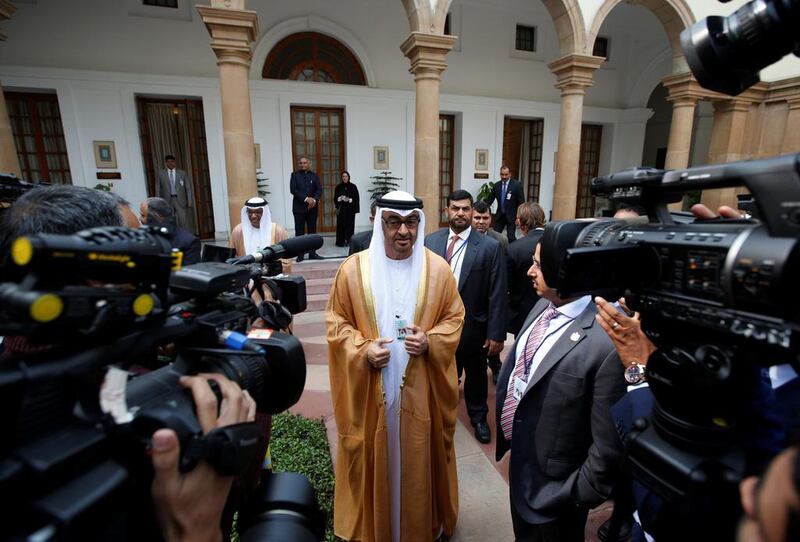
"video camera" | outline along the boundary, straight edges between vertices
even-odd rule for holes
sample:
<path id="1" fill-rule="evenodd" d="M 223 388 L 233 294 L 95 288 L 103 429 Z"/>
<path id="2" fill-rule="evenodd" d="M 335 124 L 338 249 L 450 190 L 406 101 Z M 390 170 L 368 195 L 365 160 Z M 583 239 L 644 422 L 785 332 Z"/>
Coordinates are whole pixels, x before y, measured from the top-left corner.
<path id="1" fill-rule="evenodd" d="M 68 235 L 40 234 L 17 238 L 11 247 L 10 282 L 0 284 L 0 334 L 5 335 L 6 354 L 17 352 L 0 364 L 0 417 L 5 434 L 0 447 L 0 506 L 5 511 L 4 533 L 11 539 L 157 539 L 159 535 L 150 503 L 152 471 L 146 451 L 153 431 L 165 427 L 175 430 L 181 446 L 181 468 L 187 472 L 202 459 L 224 475 L 240 475 L 263 456 L 267 443 L 255 422 L 226 426 L 204 435 L 195 414 L 191 393 L 179 384 L 180 376 L 208 372 L 223 374 L 253 396 L 259 413 L 278 413 L 298 401 L 305 382 L 305 356 L 297 338 L 274 330 L 266 339 L 247 339 L 248 324 L 258 314 L 251 300 L 239 294 L 251 278 L 247 268 L 211 262 L 180 268 L 181 253 L 171 248 L 165 228 L 102 227 Z M 266 476 L 260 491 L 247 501 L 238 524 L 250 526 L 260 540 L 322 539 L 325 523 L 308 481 L 298 475 L 285 473 Z M 152 366 L 158 347 L 174 349 L 174 363 L 130 379 L 135 366 Z"/>
<path id="2" fill-rule="evenodd" d="M 590 191 L 613 202 L 645 207 L 649 222 L 606 219 L 557 222 L 547 225 L 541 241 L 542 274 L 562 299 L 589 293 L 615 300 L 623 294 L 630 309 L 641 312 L 641 327 L 658 348 L 647 362 L 647 380 L 655 400 L 652 417 L 639 419 L 628 439 L 626 463 L 635 479 L 661 497 L 663 503 L 656 539 L 731 540 L 740 511 L 738 485 L 747 468 L 743 437 L 765 366 L 789 363 L 799 368 L 800 310 L 800 154 L 761 160 L 719 164 L 669 171 L 641 167 L 594 179 Z M 793 0 L 753 0 L 727 17 L 709 17 L 682 31 L 681 44 L 692 71 L 702 86 L 735 96 L 759 80 L 758 71 L 791 52 L 800 53 L 800 2 Z M 740 219 L 696 220 L 690 223 L 668 211 L 667 204 L 679 202 L 690 191 L 744 186 L 751 194 L 739 200 L 747 213 Z"/>
<path id="3" fill-rule="evenodd" d="M 641 168 L 594 179 L 592 193 L 608 197 L 611 201 L 642 204 L 651 220 L 647 224 L 611 219 L 565 221 L 548 224 L 542 238 L 541 257 L 544 280 L 557 290 L 559 297 L 568 298 L 589 293 L 615 299 L 624 295 L 630 309 L 641 312 L 642 328 L 659 349 L 647 361 L 647 379 L 656 401 L 651 420 L 640 420 L 628 444 L 628 460 L 633 476 L 671 503 L 680 503 L 690 516 L 711 509 L 703 518 L 725 540 L 725 524 L 732 528 L 738 503 L 738 484 L 746 468 L 741 443 L 742 422 L 752 405 L 761 366 L 791 363 L 797 367 L 800 351 L 800 284 L 800 154 L 764 160 L 713 165 L 666 172 Z M 678 201 L 688 191 L 744 185 L 751 191 L 763 223 L 749 219 L 696 221 L 690 224 L 675 223 L 666 204 Z"/>

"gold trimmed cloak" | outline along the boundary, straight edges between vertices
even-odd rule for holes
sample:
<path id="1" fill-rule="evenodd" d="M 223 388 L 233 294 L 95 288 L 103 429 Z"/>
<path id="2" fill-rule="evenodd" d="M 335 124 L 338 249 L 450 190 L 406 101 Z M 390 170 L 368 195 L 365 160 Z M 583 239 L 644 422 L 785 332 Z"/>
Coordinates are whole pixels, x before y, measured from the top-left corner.
<path id="1" fill-rule="evenodd" d="M 326 309 L 326 316 L 331 392 L 338 434 L 334 504 L 334 533 L 347 541 L 382 542 L 391 540 L 390 480 L 387 450 L 386 410 L 380 371 L 373 369 L 365 358 L 370 341 L 379 338 L 370 281 L 369 251 L 362 251 L 346 259 L 337 272 Z M 401 496 L 401 542 L 417 542 L 434 539 L 443 527 L 445 535 L 452 535 L 458 515 L 458 491 L 455 454 L 453 442 L 459 397 L 455 354 L 463 324 L 464 309 L 450 268 L 442 258 L 425 249 L 423 272 L 417 294 L 415 322 L 428 334 L 428 350 L 424 355 L 410 357 L 400 390 Z"/>

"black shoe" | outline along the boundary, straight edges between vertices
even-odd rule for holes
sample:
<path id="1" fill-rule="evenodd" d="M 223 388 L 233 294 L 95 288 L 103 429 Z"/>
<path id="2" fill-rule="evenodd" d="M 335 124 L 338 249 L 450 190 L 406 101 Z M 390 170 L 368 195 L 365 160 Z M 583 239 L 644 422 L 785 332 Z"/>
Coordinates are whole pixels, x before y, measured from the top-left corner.
<path id="1" fill-rule="evenodd" d="M 323 260 L 326 259 L 322 256 L 321 256 L 314 252 L 309 255 L 309 259 L 312 260 Z"/>
<path id="2" fill-rule="evenodd" d="M 480 442 L 484 444 L 489 443 L 491 439 L 491 434 L 490 429 L 486 421 L 484 420 L 473 424 L 475 438 Z"/>
<path id="3" fill-rule="evenodd" d="M 301 255 L 296 258 L 297 263 L 298 262 L 302 262 L 304 259 L 305 258 Z"/>

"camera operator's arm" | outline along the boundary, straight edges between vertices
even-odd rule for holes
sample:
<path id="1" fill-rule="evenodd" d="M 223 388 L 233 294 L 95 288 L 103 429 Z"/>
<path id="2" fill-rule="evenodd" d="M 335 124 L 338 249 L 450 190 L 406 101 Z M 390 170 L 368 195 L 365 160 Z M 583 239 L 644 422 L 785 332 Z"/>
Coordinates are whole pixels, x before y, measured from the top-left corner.
<path id="1" fill-rule="evenodd" d="M 186 541 L 222 541 L 220 523 L 222 514 L 234 477 L 220 475 L 205 462 L 200 462 L 191 472 L 183 473 L 178 470 L 180 451 L 177 436 L 171 429 L 160 429 L 152 435 L 152 461 L 155 475 L 151 489 L 155 507 L 164 538 L 167 542 Z M 181 385 L 191 389 L 196 408 L 197 417 L 205 434 L 215 428 L 254 420 L 256 408 L 255 402 L 246 391 L 242 391 L 237 384 L 220 375 L 214 374 L 202 374 L 192 377 L 181 377 Z M 208 380 L 214 380 L 221 390 L 222 398 L 217 416 L 217 399 L 209 384 Z"/>
<path id="2" fill-rule="evenodd" d="M 628 367 L 636 362 L 645 366 L 650 354 L 657 349 L 642 331 L 638 313 L 628 316 L 622 313 L 608 301 L 598 296 L 595 300 L 598 312 L 595 318 L 612 341 L 624 366 Z M 620 304 L 627 314 L 631 314 L 622 297 Z"/>

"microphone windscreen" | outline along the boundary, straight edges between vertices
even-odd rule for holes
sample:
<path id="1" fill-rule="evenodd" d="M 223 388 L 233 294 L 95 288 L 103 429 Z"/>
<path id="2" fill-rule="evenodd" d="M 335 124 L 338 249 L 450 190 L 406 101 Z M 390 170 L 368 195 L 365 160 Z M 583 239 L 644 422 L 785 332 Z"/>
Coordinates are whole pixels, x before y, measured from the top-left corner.
<path id="1" fill-rule="evenodd" d="M 323 244 L 323 237 L 317 234 L 310 234 L 287 239 L 279 243 L 284 249 L 284 253 L 280 255 L 280 257 L 287 258 L 298 256 L 319 249 Z"/>

